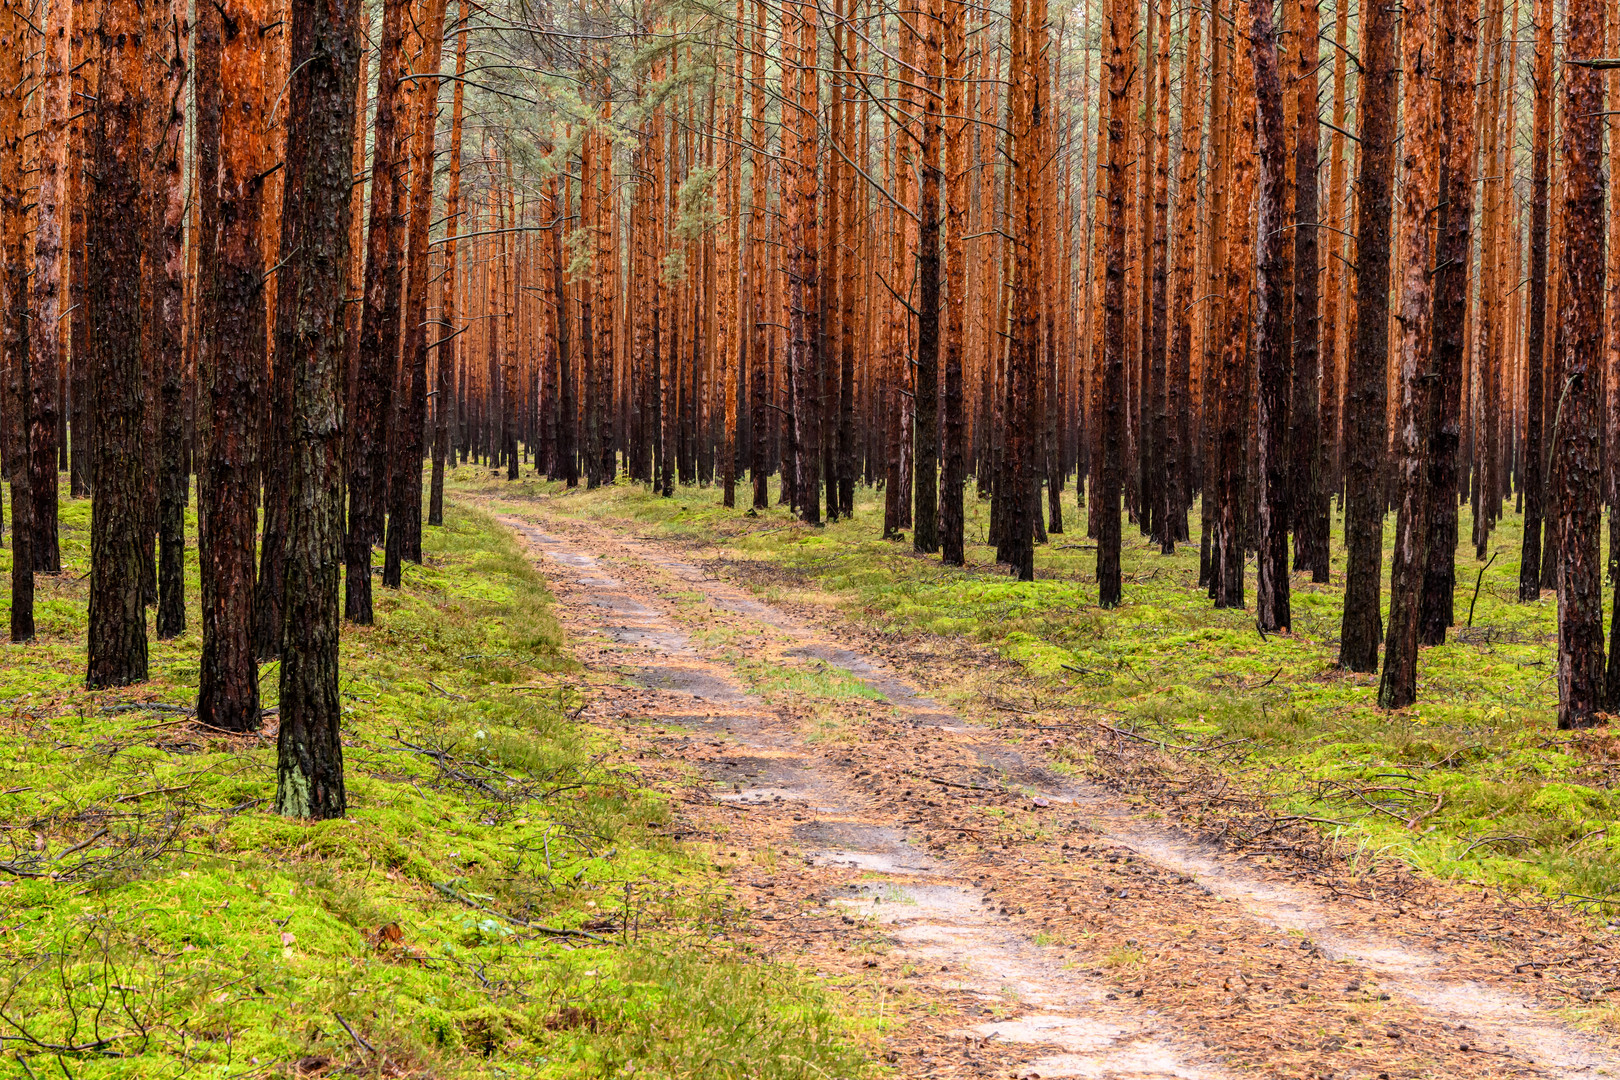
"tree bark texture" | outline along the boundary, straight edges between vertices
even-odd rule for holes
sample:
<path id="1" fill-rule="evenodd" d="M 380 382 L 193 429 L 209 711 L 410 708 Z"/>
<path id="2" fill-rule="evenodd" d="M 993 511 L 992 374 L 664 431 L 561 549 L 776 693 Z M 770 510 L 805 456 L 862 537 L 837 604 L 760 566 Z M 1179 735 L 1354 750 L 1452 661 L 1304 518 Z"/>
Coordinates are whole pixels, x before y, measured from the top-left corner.
<path id="1" fill-rule="evenodd" d="M 94 343 L 90 360 L 90 394 L 96 429 L 92 468 L 91 553 L 87 687 L 94 689 L 144 682 L 148 674 L 147 640 L 141 578 L 140 507 L 143 491 L 141 440 L 143 411 L 140 328 L 140 237 L 125 219 L 126 208 L 140 205 L 141 73 L 141 16 L 136 0 L 105 0 L 98 29 L 98 86 L 93 131 L 93 171 L 87 201 L 87 240 L 96 257 L 88 259 L 87 340 Z"/>
<path id="2" fill-rule="evenodd" d="M 212 305 L 203 309 L 211 327 L 203 405 L 211 414 L 211 433 L 199 480 L 202 649 L 198 704 L 198 723 L 228 731 L 256 733 L 261 724 L 254 612 L 261 390 L 266 366 L 265 269 L 261 243 L 262 176 L 266 165 L 265 0 L 240 0 L 220 9 L 222 58 L 216 73 L 200 72 L 201 79 L 218 78 L 221 109 L 218 187 L 215 221 L 202 223 L 216 246 Z"/>
<path id="3" fill-rule="evenodd" d="M 1380 599 L 1385 500 L 1384 475 L 1389 318 L 1389 285 L 1396 72 L 1394 12 L 1382 5 L 1370 5 L 1363 14 L 1360 126 L 1357 189 L 1356 283 L 1357 311 L 1355 342 L 1350 359 L 1346 406 L 1346 511 L 1347 575 L 1341 631 L 1340 665 L 1355 672 L 1377 671 L 1382 625 Z"/>
<path id="4" fill-rule="evenodd" d="M 291 0 L 292 71 L 289 104 L 283 226 L 306 238 L 280 272 L 293 286 L 284 292 L 293 309 L 284 320 L 290 332 L 278 341 L 278 361 L 288 364 L 292 375 L 289 500 L 282 631 L 276 811 L 297 818 L 342 818 L 346 813 L 339 688 L 339 573 L 344 545 L 342 483 L 344 369 L 347 355 L 345 302 L 350 251 L 350 156 L 364 12 L 363 0 Z"/>

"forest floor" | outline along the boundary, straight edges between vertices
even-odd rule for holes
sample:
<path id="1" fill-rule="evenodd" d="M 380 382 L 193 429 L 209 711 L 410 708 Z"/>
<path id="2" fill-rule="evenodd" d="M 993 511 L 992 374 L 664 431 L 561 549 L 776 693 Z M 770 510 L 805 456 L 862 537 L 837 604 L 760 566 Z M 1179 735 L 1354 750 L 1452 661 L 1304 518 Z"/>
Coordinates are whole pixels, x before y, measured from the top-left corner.
<path id="1" fill-rule="evenodd" d="M 1099 611 L 1085 544 L 1059 536 L 1039 551 L 1035 584 L 1010 582 L 977 544 L 962 571 L 877 539 L 880 508 L 863 502 L 854 521 L 807 529 L 776 508 L 755 517 L 720 508 L 718 491 L 684 489 L 667 501 L 625 484 L 589 493 L 462 468 L 452 477 L 453 496 L 488 508 L 525 538 L 558 598 L 558 615 L 586 669 L 589 717 L 616 731 L 652 783 L 669 791 L 681 836 L 709 853 L 751 918 L 731 933 L 836 985 L 877 977 L 877 1026 L 887 1061 L 902 1075 L 1437 1077 L 1615 1075 L 1620 1069 L 1611 994 L 1620 992 L 1613 900 L 1614 746 L 1606 733 L 1565 737 L 1551 729 L 1551 603 L 1516 605 L 1517 536 L 1503 529 L 1468 626 L 1423 657 L 1419 707 L 1391 717 L 1373 706 L 1374 680 L 1333 669 L 1340 580 L 1296 587 L 1294 633 L 1262 637 L 1244 612 L 1214 612 L 1196 587 L 1196 548 L 1166 559 L 1130 537 L 1123 608 Z M 970 529 L 982 537 L 982 508 L 970 502 Z"/>
<path id="2" fill-rule="evenodd" d="M 28 1078 L 547 1077 L 777 1078 L 795 1080 L 866 1072 L 876 1025 L 864 1004 L 788 965 L 763 962 L 731 933 L 747 921 L 718 866 L 666 833 L 674 814 L 667 795 L 646 786 L 624 745 L 606 728 L 580 723 L 581 679 L 544 582 L 511 533 L 478 509 L 452 505 L 445 527 L 424 530 L 425 564 L 406 568 L 403 589 L 375 589 L 376 625 L 343 628 L 341 667 L 349 817 L 310 825 L 274 815 L 277 664 L 261 667 L 265 727 L 258 735 L 232 736 L 200 728 L 193 719 L 200 655 L 195 519 L 188 521 L 188 633 L 151 646 L 151 682 L 99 693 L 83 690 L 90 503 L 62 501 L 63 574 L 39 577 L 37 641 L 0 645 L 0 1075 Z M 10 548 L 0 550 L 0 582 L 9 579 Z"/>

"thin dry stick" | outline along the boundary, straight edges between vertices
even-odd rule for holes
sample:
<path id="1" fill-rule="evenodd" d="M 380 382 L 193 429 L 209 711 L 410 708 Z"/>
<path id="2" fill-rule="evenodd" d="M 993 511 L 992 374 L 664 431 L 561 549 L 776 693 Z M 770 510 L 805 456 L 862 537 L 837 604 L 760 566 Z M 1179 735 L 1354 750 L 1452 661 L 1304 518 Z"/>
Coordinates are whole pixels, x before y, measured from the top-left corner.
<path id="1" fill-rule="evenodd" d="M 1484 573 L 1495 560 L 1500 552 L 1493 552 L 1489 559 L 1481 568 L 1476 579 L 1476 584 L 1470 604 L 1467 627 L 1471 628 L 1475 609 Z"/>

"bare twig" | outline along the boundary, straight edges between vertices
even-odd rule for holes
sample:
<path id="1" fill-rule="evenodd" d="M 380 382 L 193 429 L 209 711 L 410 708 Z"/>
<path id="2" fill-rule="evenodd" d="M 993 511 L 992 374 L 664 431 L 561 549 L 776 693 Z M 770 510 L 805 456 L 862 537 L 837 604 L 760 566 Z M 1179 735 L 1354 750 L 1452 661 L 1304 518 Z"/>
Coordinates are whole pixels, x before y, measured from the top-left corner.
<path id="1" fill-rule="evenodd" d="M 344 1029 L 356 1043 L 366 1051 L 375 1054 L 375 1048 L 361 1036 L 357 1034 L 347 1021 L 338 1013 L 334 1010 L 333 1015 Z"/>
<path id="2" fill-rule="evenodd" d="M 607 945 L 618 946 L 622 944 L 585 931 L 569 929 L 549 927 L 500 912 L 482 905 L 460 893 L 445 883 L 434 883 L 434 888 L 445 895 L 475 909 L 512 923 L 548 936 L 580 938 Z"/>

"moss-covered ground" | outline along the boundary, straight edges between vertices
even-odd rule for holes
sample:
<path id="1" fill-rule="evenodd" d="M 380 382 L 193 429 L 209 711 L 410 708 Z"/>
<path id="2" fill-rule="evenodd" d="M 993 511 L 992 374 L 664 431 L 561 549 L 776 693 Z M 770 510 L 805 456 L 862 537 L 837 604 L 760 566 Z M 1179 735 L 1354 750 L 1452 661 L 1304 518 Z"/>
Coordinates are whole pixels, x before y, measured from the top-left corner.
<path id="1" fill-rule="evenodd" d="M 1260 795 L 1276 814 L 1312 818 L 1352 860 L 1399 859 L 1439 877 L 1561 899 L 1610 915 L 1620 898 L 1620 751 L 1605 729 L 1581 735 L 1556 731 L 1555 599 L 1549 590 L 1537 604 L 1517 602 L 1521 519 L 1510 515 L 1489 540 L 1486 564 L 1475 559 L 1465 507 L 1457 563 L 1456 626 L 1445 643 L 1421 653 L 1417 706 L 1392 714 L 1376 706 L 1376 676 L 1349 674 L 1336 666 L 1344 581 L 1341 521 L 1335 511 L 1331 579 L 1326 585 L 1293 576 L 1293 632 L 1262 636 L 1254 626 L 1252 560 L 1246 610 L 1215 610 L 1198 584 L 1197 515 L 1191 523 L 1195 542 L 1166 557 L 1129 525 L 1123 550 L 1124 604 L 1112 611 L 1098 608 L 1094 549 L 1070 491 L 1063 496 L 1069 529 L 1036 549 L 1036 581 L 1013 581 L 983 544 L 989 506 L 968 493 L 968 567 L 958 570 L 913 553 L 910 543 L 881 540 L 881 494 L 862 489 L 853 518 L 817 528 L 797 524 L 782 506 L 748 515 L 749 490 L 739 483 L 740 509 L 725 509 L 717 487 L 680 487 L 669 500 L 626 482 L 596 491 L 570 490 L 530 477 L 510 484 L 485 470 L 461 469 L 451 483 L 509 508 L 618 521 L 635 532 L 707 547 L 768 597 L 820 609 L 895 640 L 967 639 L 1022 667 L 1016 690 L 999 672 L 958 671 L 939 689 L 957 708 L 1015 733 L 1037 723 L 1097 722 L 1193 755 Z"/>
<path id="2" fill-rule="evenodd" d="M 659 834 L 672 810 L 617 758 L 611 734 L 580 724 L 581 684 L 552 614 L 546 588 L 508 533 L 480 510 L 451 506 L 445 527 L 426 529 L 424 565 L 406 567 L 403 589 L 378 589 L 376 625 L 344 628 L 341 669 L 349 817 L 313 825 L 274 816 L 274 713 L 258 738 L 201 731 L 183 711 L 195 702 L 200 642 L 194 519 L 188 523 L 189 633 L 152 646 L 150 683 L 114 691 L 83 690 L 90 504 L 62 501 L 63 575 L 39 578 L 37 642 L 0 645 L 0 1046 L 6 1074 L 67 1077 L 258 1077 L 330 1074 L 459 1077 L 824 1077 L 862 1074 L 867 1032 L 848 1020 L 841 1001 L 800 974 L 733 948 L 724 932 L 739 917 L 713 864 Z M 276 706 L 277 667 L 260 670 L 266 711 Z M 10 574 L 10 548 L 0 551 L 0 582 Z"/>

